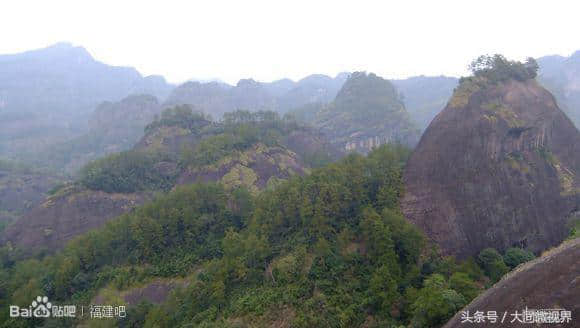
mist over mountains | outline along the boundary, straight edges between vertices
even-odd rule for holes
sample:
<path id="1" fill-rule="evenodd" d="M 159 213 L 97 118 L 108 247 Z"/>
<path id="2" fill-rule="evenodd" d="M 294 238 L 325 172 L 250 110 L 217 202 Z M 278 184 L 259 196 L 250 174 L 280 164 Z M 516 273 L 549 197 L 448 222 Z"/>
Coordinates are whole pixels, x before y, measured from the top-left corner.
<path id="1" fill-rule="evenodd" d="M 95 60 L 85 49 L 64 42 L 46 48 L 8 55 L 0 55 L 0 158 L 37 163 L 71 173 L 88 161 L 109 153 L 128 149 L 142 136 L 145 125 L 165 108 L 188 103 L 219 121 L 224 113 L 239 109 L 260 110 L 271 110 L 282 114 L 289 113 L 305 123 L 316 126 L 316 116 L 332 103 L 351 73 L 341 73 L 334 77 L 314 73 L 298 81 L 283 79 L 271 82 L 259 82 L 250 78 L 241 80 L 234 86 L 215 79 L 211 81 L 189 81 L 177 86 L 166 82 L 162 76 L 142 76 L 135 68 L 110 66 Z M 442 110 L 458 82 L 458 78 L 419 76 L 391 81 L 415 128 L 422 132 L 436 115 Z M 578 126 L 580 119 L 580 90 L 578 78 L 580 68 L 580 53 L 568 57 L 548 56 L 539 59 L 540 69 L 539 80 L 554 94 L 562 108 Z M 146 94 L 150 98 L 139 98 Z"/>
<path id="2" fill-rule="evenodd" d="M 556 56 L 548 56 L 537 59 L 541 68 L 539 78 L 540 82 L 554 94 L 563 110 L 570 117 L 577 127 L 580 127 L 580 50 L 568 57 Z"/>
<path id="3" fill-rule="evenodd" d="M 46 48 L 12 55 L 0 55 L 0 96 L 2 100 L 2 113 L 44 113 L 49 116 L 59 117 L 63 115 L 81 115 L 90 112 L 102 101 L 118 101 L 129 94 L 148 93 L 158 97 L 166 97 L 171 87 L 164 78 L 159 76 L 144 77 L 132 67 L 117 67 L 107 65 L 96 60 L 82 47 L 77 47 L 67 43 L 59 43 Z"/>
<path id="4" fill-rule="evenodd" d="M 371 72 L 344 72 L 332 77 L 315 73 L 297 81 L 286 79 L 263 83 L 247 77 L 232 85 L 216 80 L 187 82 L 173 86 L 160 76 L 142 76 L 136 69 L 100 64 L 84 48 L 62 43 L 43 49 L 0 57 L 0 306 L 29 306 L 31 297 L 46 295 L 55 304 L 111 304 L 127 306 L 128 318 L 101 321 L 113 327 L 177 327 L 189 325 L 215 327 L 440 327 L 471 302 L 493 302 L 496 311 L 513 306 L 497 296 L 504 293 L 518 302 L 532 298 L 536 304 L 562 304 L 578 314 L 578 295 L 560 290 L 578 290 L 580 218 L 580 133 L 574 123 L 580 119 L 580 51 L 570 57 L 550 56 L 518 62 L 499 55 L 477 57 L 470 65 L 471 77 L 421 76 L 391 81 Z M 63 326 L 59 318 L 24 321 L 0 310 L 0 327 Z M 80 317 L 64 323 L 69 326 L 93 326 L 94 321 Z M 556 278 L 550 285 L 529 277 Z M 564 242 L 563 246 L 546 256 L 543 252 Z"/>
<path id="5" fill-rule="evenodd" d="M 204 82 L 190 81 L 178 86 L 167 83 L 162 76 L 142 76 L 134 68 L 109 66 L 94 59 L 84 48 L 65 43 L 59 43 L 46 48 L 17 54 L 0 56 L 0 157 L 12 160 L 30 162 L 68 172 L 74 172 L 88 161 L 111 152 L 129 149 L 142 136 L 144 126 L 165 108 L 176 105 L 189 104 L 219 120 L 224 113 L 239 109 L 260 110 L 272 110 L 282 114 L 301 108 L 314 106 L 312 110 L 318 110 L 319 106 L 332 102 L 350 73 L 340 73 L 335 78 L 315 73 L 298 81 L 283 79 L 267 83 L 245 78 L 233 86 L 217 81 Z M 413 99 L 413 91 L 407 91 L 409 99 Z"/>

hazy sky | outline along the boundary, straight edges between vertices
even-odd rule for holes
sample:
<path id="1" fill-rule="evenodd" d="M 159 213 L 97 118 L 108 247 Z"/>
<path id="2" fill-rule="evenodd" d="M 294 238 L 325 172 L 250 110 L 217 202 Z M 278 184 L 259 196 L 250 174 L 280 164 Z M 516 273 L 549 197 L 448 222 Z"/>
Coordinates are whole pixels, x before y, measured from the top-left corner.
<path id="1" fill-rule="evenodd" d="M 429 75 L 463 75 L 471 59 L 481 54 L 499 52 L 516 59 L 554 54 L 569 55 L 580 48 L 579 1 L 510 1 L 506 0 L 452 1 L 338 1 L 293 0 L 279 1 L 238 0 L 234 1 L 205 0 L 201 1 L 107 1 L 50 1 L 2 0 L 0 8 L 0 53 L 13 53 L 47 46 L 60 41 L 68 41 L 85 47 L 96 59 L 112 65 L 134 66 L 143 74 L 162 74 L 171 82 L 180 82 L 193 78 L 220 78 L 230 83 L 248 77 L 266 81 L 287 77 L 298 79 L 312 73 L 335 74 L 342 71 L 367 70 L 388 78 L 396 78 L 422 74 Z"/>

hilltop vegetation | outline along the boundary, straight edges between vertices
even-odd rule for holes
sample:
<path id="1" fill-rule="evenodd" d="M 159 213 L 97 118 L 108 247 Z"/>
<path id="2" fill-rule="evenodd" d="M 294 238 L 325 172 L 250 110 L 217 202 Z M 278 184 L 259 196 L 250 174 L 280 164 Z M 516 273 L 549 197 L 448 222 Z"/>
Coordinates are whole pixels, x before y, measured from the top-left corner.
<path id="1" fill-rule="evenodd" d="M 146 134 L 155 137 L 157 132 L 166 130 L 178 131 L 177 137 L 189 138 L 176 148 L 163 146 L 163 140 L 152 141 L 149 145 L 109 156 L 89 163 L 80 172 L 80 183 L 89 189 L 123 193 L 150 190 L 167 190 L 173 186 L 177 177 L 183 170 L 214 165 L 225 158 L 240 154 L 257 145 L 262 145 L 267 148 L 272 147 L 284 147 L 284 139 L 294 132 L 303 129 L 291 119 L 284 119 L 274 112 L 261 111 L 257 112 L 239 111 L 225 114 L 221 123 L 212 123 L 207 116 L 200 112 L 193 111 L 191 107 L 184 105 L 167 109 L 145 128 Z M 302 156 L 307 165 L 322 165 L 332 160 L 329 155 L 325 155 L 327 150 L 319 149 L 316 154 L 305 150 L 296 149 Z M 175 168 L 169 171 L 160 170 L 158 165 L 172 163 Z"/>
<path id="2" fill-rule="evenodd" d="M 395 87 L 388 81 L 372 73 L 357 72 L 352 73 L 332 103 L 322 108 L 316 115 L 315 125 L 323 130 L 336 145 L 346 151 L 351 151 L 355 150 L 364 153 L 382 144 L 392 142 L 399 142 L 405 145 L 412 146 L 417 142 L 419 135 L 418 131 L 411 121 L 410 117 Z"/>
<path id="3" fill-rule="evenodd" d="M 484 78 L 491 83 L 495 83 L 505 81 L 512 79 L 519 81 L 524 81 L 536 78 L 539 67 L 535 59 L 530 57 L 523 64 L 522 62 L 509 60 L 502 55 L 498 54 L 492 55 L 494 56 L 483 55 L 472 61 L 469 67 L 475 78 Z"/>

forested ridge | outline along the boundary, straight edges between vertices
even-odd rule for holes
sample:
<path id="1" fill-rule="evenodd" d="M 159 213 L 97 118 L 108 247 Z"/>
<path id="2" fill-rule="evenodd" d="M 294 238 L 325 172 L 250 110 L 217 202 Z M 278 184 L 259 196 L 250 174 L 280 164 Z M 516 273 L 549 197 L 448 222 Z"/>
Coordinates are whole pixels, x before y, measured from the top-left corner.
<path id="1" fill-rule="evenodd" d="M 74 240 L 57 255 L 17 261 L 10 247 L 1 248 L 1 305 L 16 304 L 27 306 L 36 295 L 46 295 L 55 303 L 90 304 L 98 293 L 109 295 L 108 302 L 124 304 L 119 291 L 146 283 L 155 278 L 183 278 L 188 282 L 182 288 L 177 288 L 165 302 L 159 305 L 144 303 L 130 308 L 126 319 L 105 321 L 107 326 L 132 327 L 177 327 L 181 326 L 222 327 L 267 326 L 277 320 L 286 320 L 294 327 L 340 327 L 409 325 L 415 327 L 438 326 L 478 294 L 483 288 L 508 270 L 502 257 L 493 250 L 486 250 L 479 258 L 457 263 L 451 258 L 442 258 L 417 229 L 403 218 L 399 211 L 399 199 L 403 192 L 402 169 L 410 151 L 399 145 L 385 145 L 365 156 L 351 155 L 338 162 L 313 171 L 309 176 L 295 177 L 277 187 L 254 196 L 243 188 L 227 191 L 219 184 L 195 184 L 180 187 L 148 204 Z M 41 324 L 38 320 L 12 320 L 3 311 L 1 320 L 6 328 Z M 46 326 L 63 326 L 63 319 L 47 319 Z M 100 321 L 85 321 L 90 326 L 104 324 Z M 79 322 L 68 321 L 71 326 Z"/>
<path id="2" fill-rule="evenodd" d="M 156 191 L 166 191 L 173 187 L 178 174 L 189 167 L 201 167 L 215 164 L 226 157 L 241 153 L 256 145 L 263 145 L 267 147 L 285 147 L 283 138 L 296 131 L 309 131 L 288 117 L 281 117 L 275 112 L 267 111 L 251 112 L 241 110 L 224 114 L 224 119 L 217 123 L 211 122 L 211 118 L 201 112 L 193 111 L 190 106 L 183 105 L 167 109 L 145 128 L 146 137 L 152 135 L 153 143 L 144 147 L 110 155 L 87 164 L 80 171 L 79 183 L 90 189 L 108 192 L 134 192 L 147 190 Z M 328 149 L 322 149 L 314 151 L 295 149 L 307 166 L 319 166 L 331 161 Z M 155 135 L 159 130 L 171 128 L 181 136 L 190 138 L 177 149 L 165 149 L 162 144 L 162 136 Z M 163 172 L 154 167 L 161 162 L 174 163 L 178 166 L 171 172 Z"/>

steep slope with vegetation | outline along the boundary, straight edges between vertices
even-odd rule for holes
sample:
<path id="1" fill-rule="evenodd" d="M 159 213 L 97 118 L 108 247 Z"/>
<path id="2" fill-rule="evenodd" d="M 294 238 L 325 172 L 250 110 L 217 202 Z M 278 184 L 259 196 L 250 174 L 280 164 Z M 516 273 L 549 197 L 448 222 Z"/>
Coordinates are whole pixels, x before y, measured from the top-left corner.
<path id="1" fill-rule="evenodd" d="M 71 321 L 52 319 L 32 321 L 10 319 L 5 312 L 0 313 L 0 320 L 8 327 L 18 327 L 30 324 L 63 325 L 102 325 L 125 327 L 179 327 L 187 324 L 202 327 L 361 327 L 377 327 L 408 324 L 414 327 L 432 327 L 440 325 L 477 295 L 488 279 L 474 259 L 458 264 L 451 258 L 442 258 L 427 246 L 421 233 L 404 219 L 399 211 L 399 199 L 403 193 L 402 171 L 409 151 L 399 146 L 386 145 L 374 150 L 366 158 L 355 154 L 303 177 L 296 176 L 276 188 L 254 196 L 244 187 L 230 190 L 216 184 L 196 184 L 179 187 L 170 193 L 75 240 L 56 256 L 15 262 L 11 249 L 2 248 L 0 273 L 7 283 L 0 286 L 1 303 L 27 305 L 36 294 L 47 295 L 54 304 L 65 303 L 88 304 L 97 299 L 107 304 L 127 304 L 126 291 L 146 290 L 149 283 L 161 286 L 165 280 L 175 290 L 154 302 L 130 306 L 126 319 Z M 503 261 L 492 255 L 481 257 L 485 269 Z"/>
<path id="2" fill-rule="evenodd" d="M 7 228 L 1 240 L 28 251 L 36 251 L 40 248 L 62 247 L 66 241 L 81 233 L 100 226 L 105 222 L 149 200 L 154 192 L 166 192 L 178 185 L 199 182 L 220 182 L 229 190 L 244 186 L 254 193 L 268 187 L 273 188 L 282 181 L 291 177 L 308 173 L 311 167 L 319 166 L 336 159 L 341 154 L 333 150 L 318 134 L 291 121 L 282 119 L 274 112 L 251 112 L 241 111 L 225 114 L 223 122 L 214 123 L 201 113 L 192 111 L 189 106 L 179 106 L 164 111 L 159 117 L 145 128 L 145 135 L 132 150 L 113 154 L 85 165 L 80 171 L 80 177 L 76 182 L 63 186 L 42 204 L 36 207 L 16 223 Z"/>
<path id="3" fill-rule="evenodd" d="M 315 125 L 321 128 L 324 133 L 328 135 L 332 142 L 345 151 L 357 151 L 365 153 L 382 144 L 390 142 L 399 142 L 406 145 L 413 146 L 419 138 L 419 132 L 413 124 L 408 113 L 395 88 L 390 82 L 379 77 L 372 73 L 354 72 L 348 79 L 332 103 L 317 113 Z"/>
<path id="4" fill-rule="evenodd" d="M 402 205 L 405 215 L 414 223 L 421 227 L 432 240 L 439 244 L 444 252 L 462 257 L 476 254 L 486 247 L 494 247 L 501 250 L 517 245 L 538 252 L 560 243 L 568 232 L 568 223 L 580 206 L 580 133 L 557 105 L 552 95 L 535 81 L 537 65 L 533 59 L 524 64 L 507 60 L 499 55 L 491 57 L 482 57 L 472 63 L 474 76 L 462 79 L 447 106 L 434 120 L 425 133 L 410 160 L 405 172 L 407 192 Z"/>
<path id="5" fill-rule="evenodd" d="M 445 106 L 458 82 L 457 78 L 441 76 L 436 77 L 426 76 L 416 76 L 411 78 L 390 81 L 396 88 L 400 99 L 409 113 L 411 119 L 416 127 L 422 132 L 424 131 L 432 120 Z M 298 120 L 305 123 L 314 124 L 316 120 L 316 116 L 318 112 L 323 111 L 330 101 L 326 102 L 308 102 L 292 108 L 288 113 L 292 115 Z"/>

